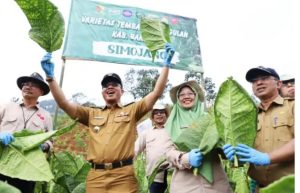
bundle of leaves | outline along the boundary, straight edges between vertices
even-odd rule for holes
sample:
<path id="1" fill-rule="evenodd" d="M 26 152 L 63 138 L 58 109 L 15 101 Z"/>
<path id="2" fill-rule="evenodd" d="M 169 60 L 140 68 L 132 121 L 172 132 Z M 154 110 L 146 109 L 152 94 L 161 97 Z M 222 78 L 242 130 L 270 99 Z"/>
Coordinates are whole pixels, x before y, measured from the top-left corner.
<path id="1" fill-rule="evenodd" d="M 86 193 L 86 177 L 91 167 L 89 162 L 88 162 L 82 157 L 84 156 L 72 154 L 68 152 L 60 152 L 55 154 L 53 153 L 50 158 L 50 164 L 51 170 L 54 174 L 54 178 L 49 184 L 47 192 L 52 193 Z"/>
<path id="2" fill-rule="evenodd" d="M 54 136 L 58 136 L 64 133 L 69 131 L 76 125 L 77 121 L 73 121 L 71 124 L 61 129 L 44 133 L 40 131 L 38 132 L 33 132 L 29 130 L 25 129 L 19 132 L 14 133 L 15 140 L 7 146 L 0 146 L 0 173 L 4 175 L 25 180 L 34 181 L 49 181 L 53 179 L 53 175 L 51 171 L 45 155 L 41 150 L 40 145 Z"/>
<path id="3" fill-rule="evenodd" d="M 144 41 L 152 56 L 152 60 L 153 62 L 156 55 L 156 54 L 159 49 L 164 49 L 166 43 L 170 42 L 170 28 L 168 24 L 166 22 L 156 18 L 152 18 L 144 17 L 141 20 L 140 25 L 140 29 L 142 38 Z"/>
<path id="4" fill-rule="evenodd" d="M 230 144 L 234 146 L 240 143 L 245 144 L 249 146 L 253 146 L 256 134 L 257 126 L 257 108 L 254 102 L 242 86 L 237 83 L 231 76 L 230 78 L 221 84 L 219 91 L 217 95 L 214 107 L 215 118 L 218 131 L 221 140 L 219 144 L 222 146 L 226 144 Z M 235 166 L 238 167 L 237 159 L 235 156 Z"/>
<path id="5" fill-rule="evenodd" d="M 237 83 L 231 76 L 228 80 L 224 81 L 221 85 L 215 101 L 214 109 L 215 119 L 219 135 L 220 135 L 220 142 L 217 144 L 221 147 L 226 144 L 230 144 L 234 146 L 240 143 L 245 144 L 249 146 L 253 146 L 256 134 L 257 122 L 257 109 L 255 103 L 242 86 Z M 234 193 L 249 193 L 249 183 L 247 175 L 248 166 L 247 164 L 239 166 L 237 157 L 235 155 L 234 160 L 233 168 L 231 163 L 224 164 L 226 168 L 227 174 L 229 178 L 233 183 Z"/>
<path id="6" fill-rule="evenodd" d="M 15 0 L 26 16 L 30 24 L 31 28 L 29 32 L 30 38 L 40 45 L 44 49 L 48 52 L 52 52 L 61 48 L 65 31 L 65 27 L 64 20 L 61 13 L 59 12 L 57 8 L 54 4 L 47 0 Z"/>

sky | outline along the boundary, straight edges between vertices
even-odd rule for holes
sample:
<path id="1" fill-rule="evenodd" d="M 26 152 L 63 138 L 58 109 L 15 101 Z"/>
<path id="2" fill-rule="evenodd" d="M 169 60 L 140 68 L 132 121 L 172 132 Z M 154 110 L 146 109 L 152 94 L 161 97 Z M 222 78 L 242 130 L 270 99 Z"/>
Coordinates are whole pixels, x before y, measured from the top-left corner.
<path id="1" fill-rule="evenodd" d="M 300 45 L 299 8 L 299 1 L 293 0 L 254 0 L 250 1 L 240 0 L 202 0 L 198 1 L 190 0 L 116 0 L 105 0 L 101 2 L 138 7 L 197 19 L 197 25 L 204 72 L 204 77 L 211 77 L 218 89 L 221 83 L 231 76 L 236 80 L 252 95 L 251 86 L 245 79 L 246 72 L 251 68 L 261 65 L 275 68 L 279 74 L 291 73 L 295 75 L 295 69 L 299 62 Z M 2 52 L 1 57 L 2 68 L 0 72 L 2 91 L 0 97 L 0 102 L 8 101 L 13 97 L 20 97 L 20 92 L 16 84 L 16 78 L 29 75 L 35 71 L 44 75 L 40 65 L 40 60 L 46 52 L 27 35 L 30 28 L 28 21 L 22 11 L 14 1 L 2 1 L 0 9 L 0 21 L 2 25 L 0 39 Z M 107 69 L 107 64 L 100 62 L 88 62 L 67 60 L 63 80 L 63 89 L 68 98 L 78 92 L 82 92 L 90 98 L 102 104 L 100 81 L 102 77 L 107 73 L 114 71 L 118 72 L 122 78 L 131 66 L 116 64 L 108 64 L 112 67 Z M 66 24 L 66 29 L 71 4 L 71 0 L 52 0 L 64 17 Z M 62 64 L 61 58 L 63 46 L 60 50 L 53 52 L 53 61 L 55 65 L 55 72 L 56 80 L 60 79 Z M 174 85 L 181 83 L 184 79 L 185 70 L 170 70 L 169 81 Z M 41 98 L 41 100 L 52 98 L 51 94 Z M 135 67 L 136 70 L 144 67 Z"/>
<path id="2" fill-rule="evenodd" d="M 112 4 L 126 5 L 188 17 L 197 19 L 197 24 L 199 40 L 205 77 L 211 77 L 218 89 L 221 83 L 231 76 L 236 80 L 252 95 L 251 86 L 245 79 L 246 72 L 251 68 L 261 65 L 275 68 L 279 74 L 295 74 L 295 68 L 300 62 L 299 54 L 300 50 L 299 1 L 293 0 L 254 0 L 250 1 L 242 0 L 170 0 L 102 0 L 102 2 L 108 2 Z M 22 11 L 14 1 L 2 1 L 0 8 L 1 34 L 0 38 L 1 56 L 1 69 L 0 73 L 2 90 L 0 97 L 0 102 L 8 101 L 13 97 L 20 97 L 20 91 L 16 84 L 16 79 L 21 76 L 26 76 L 35 71 L 44 75 L 40 65 L 40 61 L 46 52 L 27 35 L 30 28 L 28 21 Z M 103 103 L 100 84 L 102 77 L 107 73 L 115 71 L 123 78 L 125 74 L 131 66 L 116 64 L 109 64 L 111 68 L 107 68 L 107 64 L 100 62 L 66 61 L 62 88 L 69 99 L 73 94 L 81 92 L 98 103 Z M 63 16 L 67 25 L 71 0 L 50 0 L 56 5 Z M 60 80 L 62 66 L 61 56 L 63 47 L 53 53 L 53 61 L 55 65 L 55 79 Z M 171 84 L 176 85 L 184 80 L 185 71 L 177 70 L 171 70 L 169 77 Z M 50 94 L 41 98 L 41 100 L 53 98 Z M 135 68 L 140 69 L 145 67 Z"/>
<path id="3" fill-rule="evenodd" d="M 236 80 L 252 95 L 251 86 L 245 79 L 246 72 L 251 68 L 261 65 L 275 68 L 279 74 L 289 74 L 296 75 L 296 68 L 300 63 L 300 21 L 299 0 L 181 0 L 102 0 L 102 2 L 131 6 L 183 16 L 197 19 L 197 26 L 205 78 L 210 76 L 218 88 L 222 82 L 231 76 Z M 13 0 L 2 0 L 0 8 L 0 17 L 1 29 L 0 41 L 1 59 L 0 82 L 1 86 L 0 103 L 7 102 L 13 97 L 20 97 L 21 93 L 16 84 L 16 78 L 29 75 L 35 71 L 44 75 L 40 65 L 40 61 L 46 52 L 28 37 L 30 26 L 22 11 Z M 82 92 L 90 98 L 101 103 L 102 99 L 100 82 L 105 73 L 116 72 L 123 78 L 130 66 L 115 64 L 111 64 L 109 69 L 105 63 L 99 62 L 67 61 L 62 86 L 66 96 L 70 98 L 74 93 Z M 67 24 L 71 0 L 51 0 L 63 15 Z M 53 61 L 55 65 L 55 76 L 58 81 L 61 75 L 62 63 L 61 58 L 63 45 L 60 50 L 53 52 Z M 184 80 L 185 71 L 171 70 L 169 76 L 170 82 L 175 86 Z M 51 93 L 41 98 L 43 100 L 52 98 Z"/>

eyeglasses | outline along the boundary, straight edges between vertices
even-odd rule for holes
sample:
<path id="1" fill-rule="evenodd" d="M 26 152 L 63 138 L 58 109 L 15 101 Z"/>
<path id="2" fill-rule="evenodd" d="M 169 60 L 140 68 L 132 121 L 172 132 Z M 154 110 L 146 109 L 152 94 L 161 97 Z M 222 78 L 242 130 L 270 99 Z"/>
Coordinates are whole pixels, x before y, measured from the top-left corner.
<path id="1" fill-rule="evenodd" d="M 278 79 L 272 76 L 259 76 L 261 77 L 257 77 L 251 80 L 251 83 L 256 83 L 257 81 L 261 81 L 274 80 L 278 80 Z"/>
<path id="2" fill-rule="evenodd" d="M 37 84 L 32 82 L 26 82 L 21 84 L 22 88 L 25 86 L 27 87 L 34 88 L 39 88 L 41 87 Z"/>
<path id="3" fill-rule="evenodd" d="M 155 115 L 157 115 L 162 114 L 160 115 L 166 114 L 165 110 L 154 110 L 152 114 Z"/>
<path id="4" fill-rule="evenodd" d="M 289 87 L 290 85 L 290 87 L 295 85 L 295 82 L 293 81 L 283 81 L 282 84 L 283 87 Z"/>
<path id="5" fill-rule="evenodd" d="M 179 99 L 183 98 L 187 96 L 188 97 L 194 97 L 195 95 L 195 93 L 191 92 L 187 93 L 180 93 L 178 96 Z"/>
<path id="6" fill-rule="evenodd" d="M 105 89 L 109 87 L 110 86 L 115 87 L 119 87 L 120 85 L 120 87 L 122 86 L 118 83 L 114 82 L 110 82 L 108 83 L 103 86 L 103 89 Z"/>

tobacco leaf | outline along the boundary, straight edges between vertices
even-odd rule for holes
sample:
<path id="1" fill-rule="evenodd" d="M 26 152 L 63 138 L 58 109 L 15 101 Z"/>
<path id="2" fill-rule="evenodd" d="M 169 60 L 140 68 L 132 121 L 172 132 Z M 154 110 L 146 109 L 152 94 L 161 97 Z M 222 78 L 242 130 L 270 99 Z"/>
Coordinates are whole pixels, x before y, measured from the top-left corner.
<path id="1" fill-rule="evenodd" d="M 255 104 L 251 98 L 245 90 L 231 77 L 221 84 L 220 88 L 215 101 L 214 110 L 217 129 L 221 139 L 220 145 L 229 144 L 236 146 L 239 142 L 250 146 L 253 146 L 256 134 L 257 124 L 257 108 Z"/>
<path id="2" fill-rule="evenodd" d="M 159 19 L 157 19 L 144 17 L 141 19 L 140 26 L 141 36 L 150 52 L 152 56 L 152 60 L 153 62 L 156 55 L 157 50 L 162 49 L 164 49 L 166 43 L 170 42 L 170 29 L 169 25 L 165 22 Z"/>
<path id="3" fill-rule="evenodd" d="M 54 136 L 57 136 L 69 131 L 74 127 L 77 121 L 74 122 L 62 129 L 44 133 L 34 132 L 30 136 L 28 131 L 24 131 L 24 138 L 21 131 L 17 133 L 13 142 L 7 146 L 0 145 L 0 173 L 4 175 L 25 180 L 34 181 L 49 181 L 53 179 L 53 175 L 51 171 L 45 155 L 39 147 L 42 143 Z"/>
<path id="4" fill-rule="evenodd" d="M 29 32 L 30 38 L 40 45 L 44 49 L 48 52 L 52 52 L 59 49 L 63 43 L 63 39 L 65 31 L 65 24 L 62 15 L 54 4 L 47 0 L 15 0 L 24 13 L 28 20 L 30 24 L 31 28 Z"/>

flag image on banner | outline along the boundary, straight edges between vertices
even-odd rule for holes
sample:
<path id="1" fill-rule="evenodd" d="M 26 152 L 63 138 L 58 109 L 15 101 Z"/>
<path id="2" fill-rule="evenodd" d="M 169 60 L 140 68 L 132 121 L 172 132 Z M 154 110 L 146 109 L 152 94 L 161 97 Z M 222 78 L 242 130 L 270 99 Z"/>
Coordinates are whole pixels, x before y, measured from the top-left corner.
<path id="1" fill-rule="evenodd" d="M 159 67 L 162 63 L 164 50 L 159 50 L 153 63 L 152 61 L 151 54 L 145 45 L 141 36 L 140 29 L 140 21 L 142 17 L 147 17 L 158 18 L 168 22 L 170 29 L 171 44 L 174 46 L 176 52 L 172 61 L 174 64 L 171 68 L 183 70 L 191 70 L 199 72 L 203 72 L 200 48 L 197 31 L 196 19 L 185 17 L 133 7 L 114 5 L 91 0 L 72 0 L 67 33 L 65 39 L 63 54 L 63 58 L 68 59 L 78 59 L 98 61 L 113 63 Z"/>

